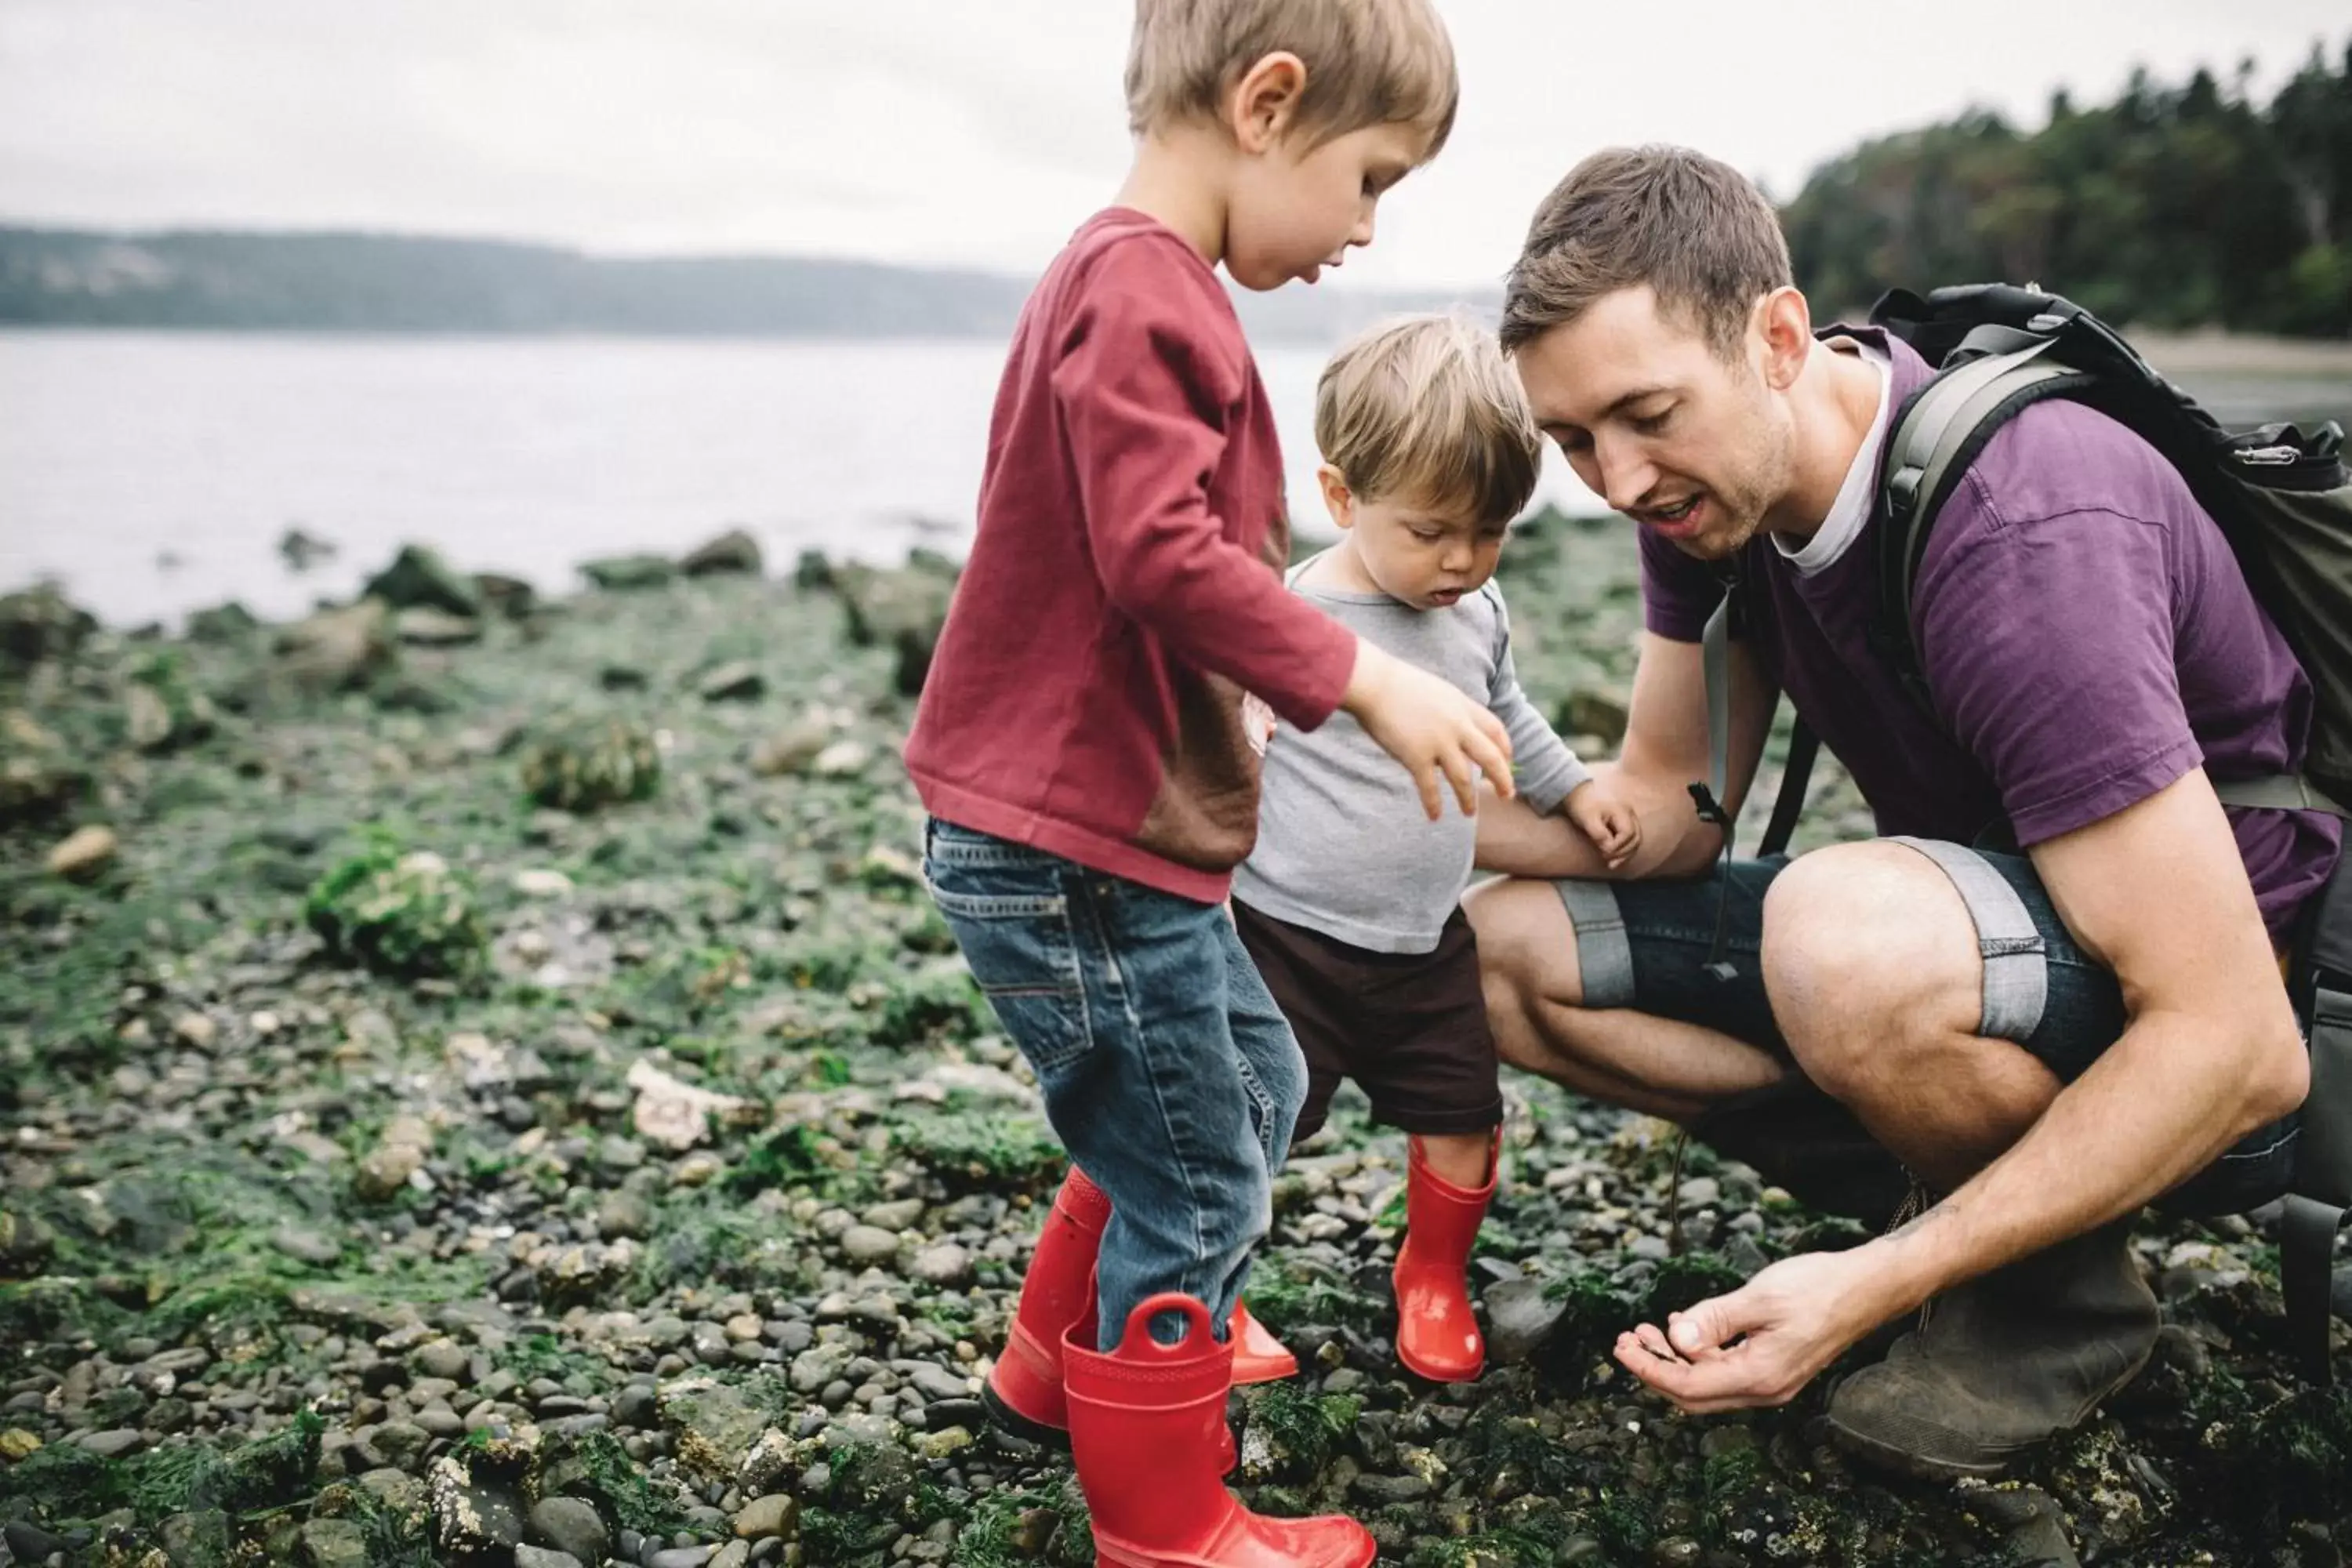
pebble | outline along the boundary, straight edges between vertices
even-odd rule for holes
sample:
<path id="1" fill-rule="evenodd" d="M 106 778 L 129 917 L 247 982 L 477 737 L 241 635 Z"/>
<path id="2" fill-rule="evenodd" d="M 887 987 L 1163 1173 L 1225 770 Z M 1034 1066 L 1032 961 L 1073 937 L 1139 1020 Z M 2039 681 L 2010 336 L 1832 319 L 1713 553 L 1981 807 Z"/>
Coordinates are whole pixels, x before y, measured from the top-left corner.
<path id="1" fill-rule="evenodd" d="M 859 1224 L 850 1226 L 841 1237 L 839 1246 L 851 1263 L 863 1266 L 885 1262 L 896 1258 L 900 1247 L 899 1238 L 892 1232 L 874 1226 Z"/>
<path id="2" fill-rule="evenodd" d="M 601 1516 L 591 1504 L 567 1496 L 545 1497 L 532 1507 L 528 1517 L 529 1533 L 536 1541 L 590 1564 L 600 1563 L 611 1549 L 612 1538 Z"/>

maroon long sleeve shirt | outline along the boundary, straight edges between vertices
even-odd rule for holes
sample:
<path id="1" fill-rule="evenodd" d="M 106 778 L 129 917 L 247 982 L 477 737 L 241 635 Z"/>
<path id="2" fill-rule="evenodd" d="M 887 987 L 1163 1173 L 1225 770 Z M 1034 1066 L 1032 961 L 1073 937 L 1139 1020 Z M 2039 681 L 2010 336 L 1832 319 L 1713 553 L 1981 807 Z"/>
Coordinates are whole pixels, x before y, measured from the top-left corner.
<path id="1" fill-rule="evenodd" d="M 922 694 L 904 758 L 923 803 L 933 815 L 1189 899 L 1219 901 L 1255 838 L 1259 768 L 1239 714 L 1247 689 L 1300 729 L 1316 728 L 1337 708 L 1354 667 L 1354 635 L 1286 591 L 1279 576 L 1289 545 L 1278 442 L 1268 402 L 1233 308 L 1213 269 L 1178 236 L 1141 213 L 1114 207 L 1084 225 L 1039 282 L 1017 324 L 993 412 L 974 542 Z"/>

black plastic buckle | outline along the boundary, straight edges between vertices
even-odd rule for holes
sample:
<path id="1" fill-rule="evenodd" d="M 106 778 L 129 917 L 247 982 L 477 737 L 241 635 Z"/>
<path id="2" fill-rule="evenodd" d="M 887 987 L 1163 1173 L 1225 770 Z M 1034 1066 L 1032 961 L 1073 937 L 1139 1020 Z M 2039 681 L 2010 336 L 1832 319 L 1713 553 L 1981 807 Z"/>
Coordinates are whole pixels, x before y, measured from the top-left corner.
<path id="1" fill-rule="evenodd" d="M 1688 792 L 1693 798 L 1699 820 L 1727 829 L 1730 826 L 1729 817 L 1706 784 L 1695 781 L 1686 785 Z"/>

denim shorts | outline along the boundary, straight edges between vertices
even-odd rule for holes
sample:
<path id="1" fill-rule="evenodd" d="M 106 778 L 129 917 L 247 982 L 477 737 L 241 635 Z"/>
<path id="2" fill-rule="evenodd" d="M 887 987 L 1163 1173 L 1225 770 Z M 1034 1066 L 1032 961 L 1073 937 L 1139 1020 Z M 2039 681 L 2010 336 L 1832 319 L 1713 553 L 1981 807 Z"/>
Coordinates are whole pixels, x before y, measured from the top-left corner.
<path id="1" fill-rule="evenodd" d="M 1700 1026 L 1791 1059 L 1767 994 L 1759 958 L 1764 895 L 1787 857 L 1736 861 L 1698 879 L 1556 883 L 1575 930 L 1586 1008 L 1624 1008 Z M 1985 963 L 1979 1035 L 2013 1041 L 2043 1063 L 2061 1082 L 2071 1082 L 2123 1034 L 2127 1017 L 2116 978 L 2074 942 L 2028 858 L 1944 842 L 1899 838 L 1943 868 L 1970 911 Z M 2285 1191 L 2293 1161 L 2297 1119 L 2292 1115 L 2248 1135 L 2156 1205 L 2181 1215 L 2230 1213 L 2258 1206 Z M 1727 975 L 1709 972 L 1720 903 Z M 1773 1115 L 1790 1115 L 1786 1095 L 1766 1097 Z M 1746 1144 L 1745 1129 L 1727 1128 L 1726 1142 Z"/>

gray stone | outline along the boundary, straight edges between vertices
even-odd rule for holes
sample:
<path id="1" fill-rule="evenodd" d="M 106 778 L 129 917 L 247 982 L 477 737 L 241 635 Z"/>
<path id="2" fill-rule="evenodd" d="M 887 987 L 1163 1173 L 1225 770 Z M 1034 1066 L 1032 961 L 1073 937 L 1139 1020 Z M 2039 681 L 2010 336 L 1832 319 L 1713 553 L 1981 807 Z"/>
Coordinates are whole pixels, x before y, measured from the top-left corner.
<path id="1" fill-rule="evenodd" d="M 755 699 L 764 694 L 766 688 L 765 677 L 756 663 L 742 659 L 720 665 L 704 675 L 698 683 L 698 693 L 707 701 L 744 700 Z"/>
<path id="2" fill-rule="evenodd" d="M 762 569 L 762 554 L 758 542 L 747 531 L 735 528 L 695 548 L 678 562 L 679 570 L 690 577 L 722 573 L 760 574 Z"/>
<path id="3" fill-rule="evenodd" d="M 302 1525 L 299 1535 L 303 1561 L 312 1568 L 366 1568 L 369 1559 L 365 1536 L 359 1523 L 346 1518 L 312 1519 Z"/>
<path id="4" fill-rule="evenodd" d="M 1430 1481 L 1423 1478 L 1412 1475 L 1392 1477 L 1367 1473 L 1357 1476 L 1349 1485 L 1353 1495 L 1374 1506 L 1417 1502 L 1429 1496 L 1433 1489 Z"/>
<path id="5" fill-rule="evenodd" d="M 597 1217 L 600 1233 L 608 1240 L 625 1238 L 644 1239 L 650 1231 L 653 1221 L 652 1206 L 642 1195 L 625 1188 L 609 1192 L 600 1203 Z"/>
<path id="6" fill-rule="evenodd" d="M 465 1351 L 452 1340 L 437 1339 L 420 1346 L 412 1355 L 411 1362 L 415 1370 L 428 1376 L 462 1382 L 470 1377 L 470 1359 Z"/>
<path id="7" fill-rule="evenodd" d="M 908 1261 L 907 1271 L 911 1278 L 938 1287 L 950 1288 L 968 1284 L 973 1277 L 973 1262 L 968 1250 L 954 1242 L 942 1242 L 920 1249 Z"/>
<path id="8" fill-rule="evenodd" d="M 541 1500 L 531 1510 L 529 1518 L 529 1532 L 532 1540 L 588 1563 L 600 1563 L 611 1549 L 611 1534 L 596 1510 L 586 1502 L 568 1497 L 549 1497 Z"/>
<path id="9" fill-rule="evenodd" d="M 84 1434 L 77 1439 L 79 1447 L 103 1458 L 119 1458 L 145 1446 L 145 1439 L 137 1429 L 119 1428 Z"/>
<path id="10" fill-rule="evenodd" d="M 372 1446 L 389 1466 L 404 1470 L 412 1469 L 431 1439 L 431 1435 L 420 1426 L 409 1421 L 390 1421 L 378 1427 L 372 1439 Z"/>
<path id="11" fill-rule="evenodd" d="M 589 1568 L 583 1560 L 569 1552 L 529 1544 L 517 1546 L 514 1555 L 515 1568 Z M 601 1563 L 601 1559 L 589 1561 Z"/>
<path id="12" fill-rule="evenodd" d="M 524 1524 L 518 1500 L 502 1486 L 469 1475 L 464 1464 L 452 1455 L 435 1462 L 427 1476 L 427 1490 L 436 1542 L 445 1552 L 462 1558 L 508 1552 L 523 1541 Z"/>
<path id="13" fill-rule="evenodd" d="M 919 1198 L 909 1198 L 876 1204 L 868 1206 L 859 1217 L 867 1225 L 892 1231 L 898 1231 L 911 1227 L 921 1218 L 926 1205 Z"/>
<path id="14" fill-rule="evenodd" d="M 970 1379 L 930 1363 L 922 1363 L 905 1374 L 907 1383 L 928 1399 L 943 1400 L 970 1398 L 972 1394 Z"/>
<path id="15" fill-rule="evenodd" d="M 1494 1285 L 1482 1293 L 1489 1321 L 1486 1341 L 1490 1359 L 1504 1366 L 1523 1361 L 1548 1339 L 1565 1312 L 1565 1303 L 1548 1299 L 1545 1283 L 1539 1280 L 1521 1279 Z"/>
<path id="16" fill-rule="evenodd" d="M 758 1540 L 772 1536 L 792 1536 L 797 1529 L 799 1504 L 795 1499 L 782 1494 L 772 1494 L 756 1500 L 738 1512 L 733 1521 L 734 1533 L 742 1540 Z"/>
<path id="17" fill-rule="evenodd" d="M 645 1559 L 646 1568 L 705 1568 L 713 1556 L 713 1549 L 706 1544 L 685 1547 L 676 1547 L 654 1552 Z"/>
<path id="18" fill-rule="evenodd" d="M 272 1232 L 271 1242 L 278 1250 L 300 1261 L 321 1267 L 332 1265 L 340 1258 L 342 1248 L 339 1242 L 323 1233 L 288 1223 Z"/>
<path id="19" fill-rule="evenodd" d="M 899 1249 L 899 1238 L 889 1231 L 867 1225 L 852 1226 L 843 1236 L 840 1244 L 843 1253 L 853 1264 L 868 1265 L 887 1262 L 896 1258 Z"/>
<path id="20" fill-rule="evenodd" d="M 163 1520 L 156 1530 L 158 1542 L 173 1568 L 226 1568 L 233 1542 L 229 1521 L 225 1511 L 212 1510 L 175 1514 Z"/>

